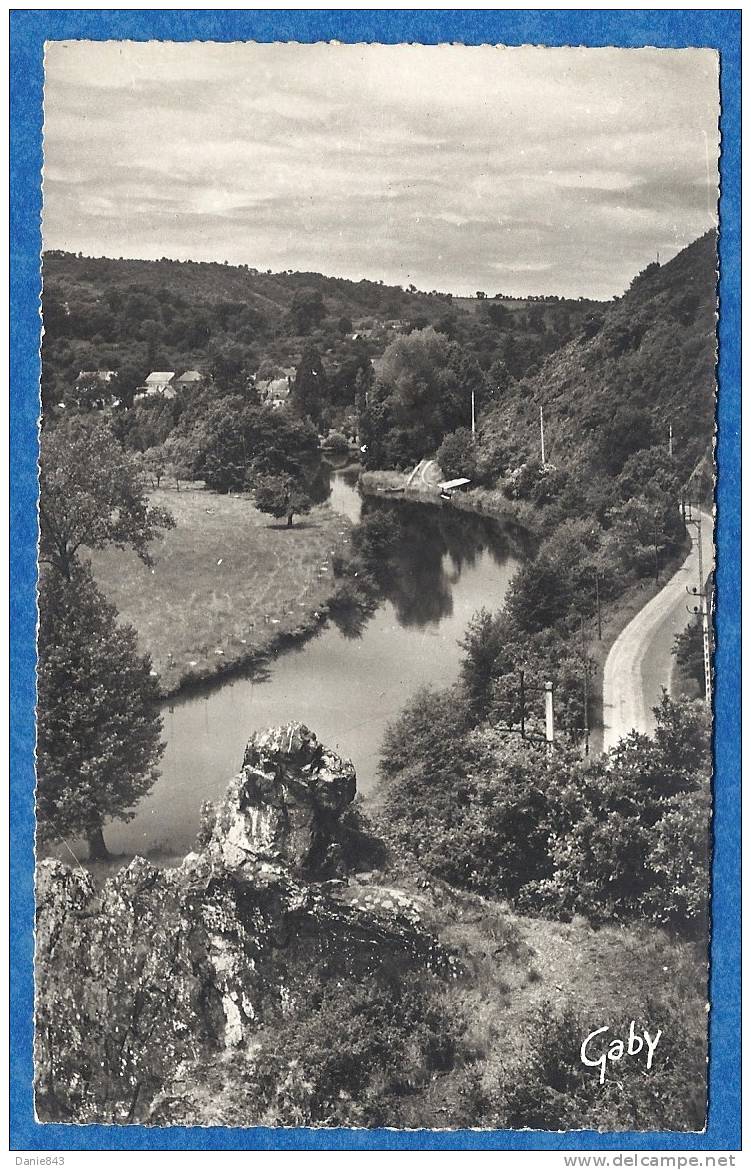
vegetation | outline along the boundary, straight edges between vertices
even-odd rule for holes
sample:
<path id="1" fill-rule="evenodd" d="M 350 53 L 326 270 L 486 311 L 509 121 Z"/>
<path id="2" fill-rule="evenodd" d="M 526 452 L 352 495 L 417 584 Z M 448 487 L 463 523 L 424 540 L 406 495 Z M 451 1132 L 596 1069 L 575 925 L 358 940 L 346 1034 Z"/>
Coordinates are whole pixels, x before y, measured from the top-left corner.
<path id="1" fill-rule="evenodd" d="M 460 1021 L 449 1016 L 439 979 L 414 975 L 391 981 L 374 981 L 364 986 L 314 980 L 310 996 L 299 1015 L 275 1030 L 254 1060 L 252 1078 L 262 1125 L 394 1126 L 404 1108 L 404 1100 L 424 1087 L 435 1073 L 449 1071 L 454 1064 Z"/>
<path id="2" fill-rule="evenodd" d="M 80 548 L 101 549 L 108 545 L 133 548 L 145 564 L 149 564 L 149 544 L 161 529 L 173 526 L 173 519 L 167 510 L 150 507 L 136 475 L 133 463 L 123 451 L 105 422 L 74 417 L 45 432 L 41 448 L 40 471 L 40 558 L 70 580 Z"/>
<path id="3" fill-rule="evenodd" d="M 468 368 L 482 380 L 494 368 L 488 386 L 533 368 L 543 356 L 573 337 L 590 308 L 586 303 L 552 300 L 543 307 L 516 301 L 500 320 L 501 302 L 482 315 L 452 304 L 451 294 L 422 293 L 367 281 L 353 282 L 312 273 L 263 273 L 247 267 L 164 260 L 154 262 L 89 258 L 51 251 L 44 255 L 43 407 L 47 419 L 63 412 L 103 409 L 115 398 L 125 447 L 142 451 L 163 443 L 184 415 L 193 416 L 194 399 L 208 386 L 212 398 L 227 393 L 252 396 L 253 386 L 294 371 L 291 404 L 324 434 L 332 428 L 354 437 L 372 385 L 372 366 L 396 340 L 432 326 L 457 349 L 458 362 L 471 359 Z M 179 391 L 176 399 L 134 399 L 138 387 L 151 370 L 200 370 L 205 386 Z M 104 385 L 91 371 L 112 370 L 116 376 Z M 468 401 L 458 422 L 467 420 Z"/>
<path id="4" fill-rule="evenodd" d="M 91 555 L 96 582 L 126 620 L 137 628 L 141 652 L 151 656 L 162 693 L 173 693 L 187 680 L 210 677 L 239 663 L 260 659 L 285 637 L 317 628 L 316 613 L 322 612 L 332 591 L 332 555 L 348 529 L 347 521 L 325 506 L 316 508 L 290 533 L 259 512 L 248 497 L 213 493 L 192 484 L 178 492 L 169 485 L 151 493 L 154 506 L 169 509 L 177 522 L 152 551 L 152 565 L 148 569 L 133 552 L 110 547 Z"/>
<path id="5" fill-rule="evenodd" d="M 707 921 L 710 752 L 708 719 L 702 704 L 676 705 L 666 698 L 657 710 L 657 730 L 654 740 L 634 733 L 603 758 L 583 761 L 578 752 L 560 746 L 548 757 L 539 743 L 512 738 L 493 719 L 475 723 L 466 697 L 459 692 L 424 693 L 411 703 L 386 737 L 381 769 L 386 785 L 382 810 L 382 826 L 397 850 L 412 854 L 428 871 L 454 885 L 489 896 L 509 898 L 521 907 L 565 916 L 580 913 L 604 921 L 644 918 L 698 935 Z"/>
<path id="6" fill-rule="evenodd" d="M 92 859 L 106 856 L 102 824 L 111 817 L 129 820 L 139 799 L 148 792 L 158 775 L 156 764 L 163 750 L 157 688 L 149 659 L 137 652 L 135 629 L 117 622 L 116 609 L 108 603 L 94 582 L 88 565 L 75 564 L 69 576 L 51 569 L 43 573 L 39 601 L 38 670 L 37 813 L 40 838 L 46 840 L 81 834 L 87 838 Z"/>
<path id="7" fill-rule="evenodd" d="M 400 468 L 435 454 L 445 476 L 462 476 L 534 517 L 537 546 L 514 580 L 502 612 L 478 612 L 465 635 L 461 680 L 451 691 L 419 693 L 389 730 L 383 747 L 377 828 L 391 851 L 381 879 L 431 891 L 432 927 L 461 962 L 455 983 L 425 975 L 395 982 L 382 972 L 361 987 L 314 968 L 307 993 L 287 1020 L 265 1027 L 250 1058 L 236 1058 L 242 1109 L 272 1125 L 450 1124 L 513 1127 L 699 1128 L 703 1122 L 705 961 L 710 805 L 710 730 L 704 705 L 662 700 L 653 738 L 633 734 L 601 759 L 586 756 L 595 665 L 591 645 L 602 606 L 659 575 L 687 540 L 678 504 L 683 487 L 710 447 L 714 348 L 714 238 L 710 234 L 662 268 L 651 264 L 615 304 L 520 303 L 479 293 L 469 308 L 448 298 L 300 274 L 265 274 L 215 265 L 96 261 L 56 254 L 46 256 L 42 553 L 46 560 L 40 632 L 40 826 L 43 834 L 86 831 L 97 854 L 104 816 L 125 816 L 152 781 L 159 749 L 151 650 L 165 690 L 267 649 L 283 633 L 296 633 L 333 588 L 330 612 L 342 631 L 356 637 L 366 616 L 384 595 L 409 622 L 411 600 L 394 571 L 406 510 L 381 508 L 355 528 L 347 556 L 335 547 L 344 522 L 323 508 L 291 533 L 261 518 L 309 514 L 327 492 L 319 438 L 333 432 L 341 449 L 357 436 L 369 467 Z M 591 1028 L 591 1014 L 616 1030 L 638 1018 L 664 1029 L 663 1059 L 648 1073 L 635 1062 L 603 1089 L 580 1062 L 577 1045 Z M 200 367 L 204 383 L 174 399 L 133 400 L 148 368 Z M 413 575 L 441 613 L 441 554 L 415 535 Z M 98 583 L 140 630 L 142 656 L 78 557 L 89 546 Z M 552 751 L 543 746 L 542 688 L 554 684 L 558 739 Z M 110 406 L 97 378 L 76 379 L 81 369 L 115 369 L 119 406 Z M 679 639 L 678 657 L 689 674 L 698 670 L 695 629 Z M 281 410 L 263 400 L 267 381 L 284 377 L 291 393 Z M 163 509 L 168 481 L 178 525 L 151 554 L 148 541 L 171 522 Z M 597 948 L 597 971 L 615 972 L 601 995 L 582 972 Z M 467 428 L 473 394 L 481 423 L 476 438 Z M 185 479 L 202 479 L 209 491 L 177 491 Z M 539 453 L 539 407 L 543 407 L 547 454 Z M 446 538 L 453 560 L 472 553 Z"/>

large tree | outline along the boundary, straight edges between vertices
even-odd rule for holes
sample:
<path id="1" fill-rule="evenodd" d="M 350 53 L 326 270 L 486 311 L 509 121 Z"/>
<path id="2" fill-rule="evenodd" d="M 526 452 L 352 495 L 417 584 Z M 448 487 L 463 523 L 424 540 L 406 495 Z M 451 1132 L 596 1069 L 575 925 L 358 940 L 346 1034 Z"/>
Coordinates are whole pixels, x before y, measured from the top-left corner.
<path id="1" fill-rule="evenodd" d="M 40 477 L 40 562 L 49 564 L 70 580 L 80 547 L 96 549 L 112 544 L 121 548 L 131 546 L 145 562 L 149 563 L 148 545 L 160 528 L 174 527 L 174 521 L 169 511 L 149 506 L 132 459 L 120 446 L 106 422 L 72 416 L 44 432 L 41 446 Z"/>
<path id="2" fill-rule="evenodd" d="M 287 527 L 292 528 L 294 515 L 308 513 L 313 505 L 313 500 L 307 490 L 303 479 L 292 475 L 276 474 L 259 474 L 255 479 L 254 491 L 256 507 L 261 511 L 278 518 L 286 517 Z"/>
<path id="3" fill-rule="evenodd" d="M 38 673 L 37 815 L 41 839 L 60 839 L 77 833 L 87 836 L 91 858 L 107 857 L 102 828 L 107 818 L 132 819 L 135 804 L 146 794 L 158 776 L 156 764 L 162 752 L 158 689 L 148 656 L 138 655 L 134 628 L 116 623 L 116 611 L 95 585 L 89 566 L 75 562 L 67 575 L 50 566 L 42 574 L 39 600 Z"/>
<path id="4" fill-rule="evenodd" d="M 319 351 L 309 344 L 304 350 L 297 368 L 291 394 L 290 405 L 301 417 L 310 419 L 318 429 L 321 424 L 323 408 L 328 398 L 326 375 Z"/>
<path id="5" fill-rule="evenodd" d="M 308 512 L 315 503 L 321 502 L 328 495 L 329 485 L 323 471 L 317 434 L 312 424 L 280 411 L 268 411 L 263 414 L 258 432 L 256 451 L 248 469 L 248 481 L 254 492 L 256 505 L 261 510 L 279 518 L 286 517 L 288 527 L 292 527 L 294 515 Z"/>

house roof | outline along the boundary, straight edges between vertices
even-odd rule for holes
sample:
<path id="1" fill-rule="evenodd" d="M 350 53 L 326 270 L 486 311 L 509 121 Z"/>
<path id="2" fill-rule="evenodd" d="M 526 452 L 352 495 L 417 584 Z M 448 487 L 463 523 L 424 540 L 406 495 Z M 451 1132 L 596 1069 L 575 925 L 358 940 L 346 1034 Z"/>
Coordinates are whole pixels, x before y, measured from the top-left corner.
<path id="1" fill-rule="evenodd" d="M 115 375 L 116 371 L 110 370 L 82 370 L 78 373 L 76 381 L 80 381 L 85 379 L 94 378 L 103 381 L 110 381 Z"/>
<path id="2" fill-rule="evenodd" d="M 467 485 L 471 482 L 469 478 L 456 478 L 456 479 L 444 481 L 438 484 L 438 487 L 443 490 L 449 490 Z"/>
<path id="3" fill-rule="evenodd" d="M 174 371 L 155 371 L 148 375 L 148 376 L 145 380 L 145 384 L 155 383 L 166 384 L 170 382 L 174 377 Z"/>
<path id="4" fill-rule="evenodd" d="M 187 370 L 176 380 L 179 382 L 195 382 L 203 380 L 203 376 L 198 370 Z"/>

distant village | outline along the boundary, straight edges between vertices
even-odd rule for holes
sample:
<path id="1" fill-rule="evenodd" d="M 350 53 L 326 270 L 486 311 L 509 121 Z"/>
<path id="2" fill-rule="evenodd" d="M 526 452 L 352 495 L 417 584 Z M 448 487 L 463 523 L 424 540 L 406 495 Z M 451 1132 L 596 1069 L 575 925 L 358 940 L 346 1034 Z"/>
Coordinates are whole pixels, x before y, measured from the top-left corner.
<path id="1" fill-rule="evenodd" d="M 152 371 L 137 389 L 133 397 L 133 404 L 157 398 L 173 400 L 183 391 L 198 389 L 211 381 L 210 375 L 201 369 L 187 369 L 180 373 L 168 370 Z M 73 384 L 84 396 L 85 392 L 90 404 L 97 409 L 117 408 L 122 402 L 113 389 L 117 384 L 117 369 L 80 370 Z M 278 368 L 273 377 L 260 379 L 255 375 L 250 375 L 249 382 L 255 389 L 262 404 L 276 410 L 286 406 L 293 386 L 296 370 L 294 366 Z M 408 334 L 414 326 L 408 319 L 366 320 L 351 335 L 352 340 L 385 338 L 393 334 Z M 65 402 L 59 402 L 58 406 L 65 410 Z"/>
<path id="2" fill-rule="evenodd" d="M 133 399 L 134 404 L 150 399 L 159 398 L 173 401 L 181 391 L 199 388 L 210 381 L 210 377 L 203 370 L 189 369 L 178 375 L 175 371 L 152 371 L 137 389 Z M 101 390 L 100 396 L 94 400 L 94 405 L 101 409 L 120 406 L 120 400 L 110 387 L 116 384 L 117 370 L 81 370 L 73 384 L 83 392 L 84 387 L 90 391 L 93 386 Z M 279 408 L 285 404 L 290 394 L 295 374 L 295 367 L 289 367 L 281 370 L 276 377 L 257 381 L 254 375 L 249 379 L 257 391 L 261 402 L 273 408 Z M 66 403 L 60 402 L 59 407 L 64 408 Z"/>

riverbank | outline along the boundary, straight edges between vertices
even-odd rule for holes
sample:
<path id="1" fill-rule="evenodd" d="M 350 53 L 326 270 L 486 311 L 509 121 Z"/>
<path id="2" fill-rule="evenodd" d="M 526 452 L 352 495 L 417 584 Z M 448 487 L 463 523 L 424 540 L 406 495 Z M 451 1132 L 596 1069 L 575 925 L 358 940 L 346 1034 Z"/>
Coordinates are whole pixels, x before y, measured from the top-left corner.
<path id="1" fill-rule="evenodd" d="M 477 488 L 455 493 L 449 504 L 442 500 L 434 484 L 425 482 L 422 476 L 411 477 L 405 473 L 389 470 L 362 472 L 359 482 L 364 494 L 401 500 L 405 499 L 440 507 L 444 506 L 490 517 L 522 529 L 533 544 L 541 531 L 540 512 L 528 502 L 509 500 L 501 491 Z M 641 580 L 630 585 L 616 598 L 603 605 L 601 619 L 601 637 L 593 630 L 587 653 L 595 665 L 594 677 L 589 707 L 590 753 L 599 754 L 603 749 L 604 732 L 603 719 L 604 698 L 603 687 L 605 662 L 616 640 L 629 623 L 661 590 L 683 563 L 692 543 L 687 535 L 683 542 L 661 567 L 658 582 Z"/>
<path id="2" fill-rule="evenodd" d="M 436 486 L 418 477 L 408 483 L 410 476 L 406 473 L 390 470 L 362 471 L 359 478 L 360 489 L 367 495 L 402 497 L 438 507 L 447 507 L 489 517 L 505 524 L 512 524 L 522 529 L 532 538 L 538 537 L 540 531 L 538 510 L 527 501 L 511 500 L 500 490 L 477 487 L 455 492 L 450 502 L 442 499 Z"/>
<path id="3" fill-rule="evenodd" d="M 101 588 L 118 609 L 121 620 L 136 627 L 141 650 L 150 655 L 165 698 L 212 679 L 251 667 L 284 647 L 313 635 L 326 617 L 326 605 L 333 589 L 332 555 L 347 539 L 353 523 L 326 504 L 297 519 L 292 529 L 257 511 L 247 497 L 220 495 L 192 485 L 179 491 L 162 489 L 153 492 L 151 502 L 172 511 L 177 525 L 151 546 L 153 564 L 149 569 L 130 551 L 110 548 L 90 554 L 95 575 Z"/>

